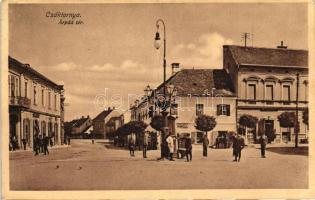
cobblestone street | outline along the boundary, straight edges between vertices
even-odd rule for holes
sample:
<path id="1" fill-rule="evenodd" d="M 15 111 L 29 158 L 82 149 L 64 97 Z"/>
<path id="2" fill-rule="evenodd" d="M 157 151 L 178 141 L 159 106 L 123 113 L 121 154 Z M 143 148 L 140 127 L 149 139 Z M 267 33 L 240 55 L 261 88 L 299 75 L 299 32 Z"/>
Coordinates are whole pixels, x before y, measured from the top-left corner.
<path id="1" fill-rule="evenodd" d="M 71 147 L 51 149 L 49 156 L 40 155 L 35 157 L 31 151 L 10 152 L 10 186 L 12 190 L 110 190 L 171 189 L 245 189 L 260 188 L 264 189 L 303 188 L 308 188 L 308 157 L 304 155 L 294 155 L 279 153 L 276 151 L 267 151 L 267 159 L 260 158 L 260 150 L 254 147 L 248 147 L 243 150 L 241 162 L 232 162 L 232 149 L 208 149 L 208 157 L 202 157 L 202 151 L 201 146 L 193 146 L 193 158 L 192 162 L 185 162 L 185 159 L 176 159 L 175 163 L 167 160 L 161 161 L 157 161 L 160 151 L 148 151 L 148 157 L 146 160 L 142 158 L 142 152 L 136 151 L 136 157 L 129 157 L 129 152 L 126 150 L 113 148 L 102 142 L 97 142 L 93 145 L 90 140 L 73 140 Z"/>

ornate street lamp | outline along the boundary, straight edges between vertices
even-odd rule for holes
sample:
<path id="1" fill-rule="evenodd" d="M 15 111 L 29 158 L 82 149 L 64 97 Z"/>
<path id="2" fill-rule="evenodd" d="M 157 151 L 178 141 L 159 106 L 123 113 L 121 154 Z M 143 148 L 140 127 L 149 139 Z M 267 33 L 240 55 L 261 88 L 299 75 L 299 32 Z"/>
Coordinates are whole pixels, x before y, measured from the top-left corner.
<path id="1" fill-rule="evenodd" d="M 165 24 L 163 20 L 162 19 L 158 19 L 156 22 L 157 31 L 155 37 L 154 47 L 155 47 L 158 51 L 161 46 L 161 40 L 159 32 L 159 24 L 162 24 L 163 26 L 163 44 L 164 48 L 163 55 L 163 89 L 164 101 L 166 101 L 166 37 Z M 161 141 L 161 159 L 162 159 L 166 156 L 165 153 L 165 143 L 165 137 L 168 133 L 167 120 L 167 114 L 168 114 L 164 105 L 162 109 L 162 114 L 164 121 L 164 127 L 162 128 Z"/>

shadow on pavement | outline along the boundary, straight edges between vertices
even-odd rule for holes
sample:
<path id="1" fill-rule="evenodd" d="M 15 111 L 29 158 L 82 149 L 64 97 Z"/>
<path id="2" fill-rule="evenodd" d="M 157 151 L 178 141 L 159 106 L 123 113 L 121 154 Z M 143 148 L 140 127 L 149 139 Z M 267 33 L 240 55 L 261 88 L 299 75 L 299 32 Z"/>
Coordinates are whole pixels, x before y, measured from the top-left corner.
<path id="1" fill-rule="evenodd" d="M 268 151 L 280 154 L 291 155 L 299 155 L 308 156 L 308 147 L 300 147 L 296 148 L 292 147 L 270 147 L 265 150 Z"/>

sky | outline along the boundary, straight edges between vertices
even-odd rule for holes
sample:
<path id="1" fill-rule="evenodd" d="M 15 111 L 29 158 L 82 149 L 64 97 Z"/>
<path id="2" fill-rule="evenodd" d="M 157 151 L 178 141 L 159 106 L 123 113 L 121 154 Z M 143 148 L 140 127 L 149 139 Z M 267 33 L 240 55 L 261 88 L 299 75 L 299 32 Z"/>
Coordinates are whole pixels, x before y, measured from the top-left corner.
<path id="1" fill-rule="evenodd" d="M 64 84 L 66 99 L 65 119 L 70 120 L 88 115 L 94 117 L 103 110 L 114 106 L 122 112 L 126 112 L 130 104 L 145 93 L 143 91 L 148 84 L 153 88 L 163 81 L 163 46 L 158 51 L 153 47 L 156 30 L 156 22 L 159 18 L 164 20 L 166 27 L 166 44 L 167 78 L 171 73 L 171 63 L 176 62 L 180 63 L 181 68 L 222 68 L 223 61 L 222 54 L 222 44 L 244 45 L 241 36 L 243 32 L 251 32 L 250 46 L 275 48 L 282 40 L 288 48 L 299 49 L 307 49 L 307 4 L 303 3 L 184 3 L 171 4 L 169 3 L 149 4 L 9 4 L 9 55 L 23 63 L 27 63 L 40 72 L 58 84 Z M 72 13 L 79 13 L 80 17 L 74 19 L 84 22 L 80 24 L 59 25 L 60 19 L 67 20 L 72 18 L 49 17 L 49 13 L 57 12 Z M 163 40 L 162 24 L 158 30 Z"/>

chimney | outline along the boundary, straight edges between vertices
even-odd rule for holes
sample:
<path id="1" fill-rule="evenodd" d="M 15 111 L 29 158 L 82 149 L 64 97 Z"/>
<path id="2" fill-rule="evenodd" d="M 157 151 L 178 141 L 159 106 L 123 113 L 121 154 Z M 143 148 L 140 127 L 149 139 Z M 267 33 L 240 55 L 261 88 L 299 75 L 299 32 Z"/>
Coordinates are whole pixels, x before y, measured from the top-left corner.
<path id="1" fill-rule="evenodd" d="M 173 75 L 179 71 L 180 71 L 180 63 L 173 63 L 171 64 L 172 70 L 172 74 L 170 75 Z"/>
<path id="2" fill-rule="evenodd" d="M 108 111 L 111 110 L 110 106 L 109 108 L 108 106 Z"/>
<path id="3" fill-rule="evenodd" d="M 288 49 L 286 48 L 288 47 L 283 45 L 283 41 L 281 41 L 281 45 L 279 46 L 277 46 L 277 48 L 282 49 Z"/>

